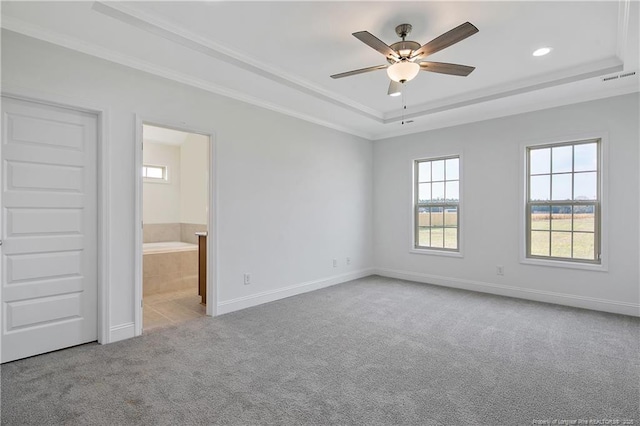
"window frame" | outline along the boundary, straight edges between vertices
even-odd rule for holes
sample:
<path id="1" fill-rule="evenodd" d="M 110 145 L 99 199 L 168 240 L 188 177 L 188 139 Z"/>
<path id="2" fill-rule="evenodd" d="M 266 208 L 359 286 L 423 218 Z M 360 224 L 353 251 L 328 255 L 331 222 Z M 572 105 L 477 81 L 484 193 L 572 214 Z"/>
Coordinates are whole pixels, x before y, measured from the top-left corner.
<path id="1" fill-rule="evenodd" d="M 521 238 L 520 263 L 524 264 L 599 271 L 608 271 L 607 216 L 608 211 L 607 188 L 607 133 L 592 134 L 578 135 L 553 141 L 526 142 L 521 144 L 521 200 L 520 204 Z M 597 200 L 529 201 L 530 159 L 530 153 L 532 149 L 541 149 L 549 147 L 572 146 L 597 142 Z M 595 260 L 552 256 L 530 255 L 531 224 L 530 213 L 532 205 L 562 206 L 589 205 L 594 205 L 594 251 L 600 255 Z M 572 168 L 570 173 L 573 177 L 576 173 Z M 571 162 L 575 161 L 574 155 Z"/>
<path id="2" fill-rule="evenodd" d="M 456 257 L 463 257 L 462 242 L 463 244 L 462 221 L 462 208 L 463 190 L 462 186 L 463 178 L 463 162 L 461 153 L 451 154 L 414 159 L 412 162 L 412 175 L 413 187 L 411 217 L 412 238 L 410 252 L 412 253 Z M 426 203 L 419 203 L 419 164 L 425 162 L 432 162 L 450 159 L 458 159 L 458 202 Z M 448 206 L 457 208 L 457 221 L 456 226 L 457 248 L 453 249 L 443 247 L 419 246 L 419 219 L 418 215 L 420 207 L 441 207 L 445 210 Z M 443 183 L 447 182 L 446 178 Z"/>

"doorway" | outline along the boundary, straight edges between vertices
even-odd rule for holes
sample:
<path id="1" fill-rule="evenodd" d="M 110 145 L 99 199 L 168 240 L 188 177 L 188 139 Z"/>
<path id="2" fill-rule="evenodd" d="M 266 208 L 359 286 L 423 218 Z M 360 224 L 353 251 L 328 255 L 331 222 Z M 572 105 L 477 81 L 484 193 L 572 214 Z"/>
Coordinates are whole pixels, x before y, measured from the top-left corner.
<path id="1" fill-rule="evenodd" d="M 141 231 L 139 237 L 139 289 L 141 314 L 137 315 L 140 332 L 178 324 L 214 313 L 207 292 L 213 271 L 209 247 L 211 223 L 212 154 L 212 135 L 167 125 L 142 121 L 141 126 L 141 157 L 138 163 L 140 174 L 138 206 L 140 211 Z"/>

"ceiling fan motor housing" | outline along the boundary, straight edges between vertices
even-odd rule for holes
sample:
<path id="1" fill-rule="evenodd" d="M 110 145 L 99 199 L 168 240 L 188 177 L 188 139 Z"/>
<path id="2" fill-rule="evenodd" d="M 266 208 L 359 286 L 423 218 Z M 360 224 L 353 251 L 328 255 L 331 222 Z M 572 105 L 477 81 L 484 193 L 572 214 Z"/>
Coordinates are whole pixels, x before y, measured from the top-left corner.
<path id="1" fill-rule="evenodd" d="M 421 46 L 420 44 L 414 41 L 401 41 L 391 44 L 389 47 L 398 53 L 401 59 L 405 59 L 409 58 L 412 52 L 420 48 Z M 388 62 L 392 63 L 397 62 L 391 58 L 387 58 Z"/>

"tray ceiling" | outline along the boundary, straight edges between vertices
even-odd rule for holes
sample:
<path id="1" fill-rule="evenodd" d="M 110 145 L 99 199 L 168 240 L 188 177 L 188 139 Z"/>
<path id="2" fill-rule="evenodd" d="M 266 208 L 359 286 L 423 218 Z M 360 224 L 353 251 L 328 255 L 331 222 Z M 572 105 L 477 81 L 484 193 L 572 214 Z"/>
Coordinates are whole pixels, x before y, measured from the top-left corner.
<path id="1" fill-rule="evenodd" d="M 568 2 L 229 2 L 2 2 L 2 28 L 14 31 L 241 100 L 364 137 L 375 139 L 620 94 L 639 91 L 638 75 L 603 82 L 601 77 L 638 71 L 638 1 Z M 388 78 L 384 70 L 335 80 L 328 75 L 385 63 L 384 57 L 352 36 L 353 32 L 367 30 L 389 44 L 399 40 L 393 29 L 400 23 L 411 23 L 414 29 L 408 38 L 422 44 L 468 20 L 481 30 L 473 36 L 431 56 L 427 60 L 473 65 L 477 68 L 468 78 L 422 72 L 406 86 L 404 97 L 387 97 Z M 532 52 L 543 45 L 554 48 L 548 56 L 534 57 Z M 402 118 L 414 120 L 412 124 L 401 124 Z"/>

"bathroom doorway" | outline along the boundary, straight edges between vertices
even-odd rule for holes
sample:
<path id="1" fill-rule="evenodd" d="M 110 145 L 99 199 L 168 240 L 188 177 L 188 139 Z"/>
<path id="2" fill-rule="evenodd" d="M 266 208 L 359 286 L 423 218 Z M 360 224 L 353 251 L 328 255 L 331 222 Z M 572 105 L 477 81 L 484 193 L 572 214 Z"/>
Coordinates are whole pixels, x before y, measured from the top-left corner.
<path id="1" fill-rule="evenodd" d="M 138 186 L 138 206 L 141 228 L 138 237 L 136 296 L 140 296 L 136 317 L 136 333 L 178 324 L 214 313 L 212 307 L 206 305 L 214 299 L 207 291 L 211 282 L 213 253 L 208 248 L 212 237 L 210 232 L 212 188 L 211 170 L 213 162 L 211 134 L 205 134 L 184 129 L 142 121 L 139 138 L 141 155 L 137 162 L 140 172 Z"/>

